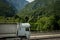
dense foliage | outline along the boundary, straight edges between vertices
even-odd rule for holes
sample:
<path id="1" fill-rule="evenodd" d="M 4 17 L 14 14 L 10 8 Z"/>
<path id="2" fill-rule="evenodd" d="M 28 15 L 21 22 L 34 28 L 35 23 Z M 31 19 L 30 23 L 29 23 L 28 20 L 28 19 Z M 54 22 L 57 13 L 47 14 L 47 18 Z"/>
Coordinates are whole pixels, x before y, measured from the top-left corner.
<path id="1" fill-rule="evenodd" d="M 60 0 L 35 0 L 35 1 L 27 5 L 26 6 L 22 11 L 18 13 L 18 16 L 22 18 L 23 18 L 23 22 L 29 22 L 31 25 L 31 30 L 35 30 L 44 31 L 49 31 L 56 30 L 60 30 Z M 27 20 L 26 18 L 27 16 Z M 25 21 L 26 20 L 28 21 Z"/>
<path id="2" fill-rule="evenodd" d="M 25 8 L 21 10 L 21 11 L 16 14 L 18 15 L 15 15 L 15 11 L 12 6 L 10 6 L 6 4 L 3 2 L 2 1 L 2 0 L 0 2 L 1 6 L 0 4 L 0 22 L 29 22 L 31 25 L 31 30 L 35 31 L 33 30 L 40 31 L 49 31 L 56 30 L 60 30 L 60 0 L 36 0 L 33 2 L 32 2 L 25 6 Z M 14 17 L 11 17 L 12 15 Z M 9 15 L 10 17 L 8 17 Z M 5 18 L 6 17 L 8 18 Z"/>

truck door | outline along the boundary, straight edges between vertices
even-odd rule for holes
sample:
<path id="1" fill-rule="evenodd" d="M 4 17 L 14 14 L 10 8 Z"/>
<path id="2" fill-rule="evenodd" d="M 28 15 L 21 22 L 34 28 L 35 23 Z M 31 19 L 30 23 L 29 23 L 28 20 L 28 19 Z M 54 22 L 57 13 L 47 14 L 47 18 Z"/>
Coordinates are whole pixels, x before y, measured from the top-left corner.
<path id="1" fill-rule="evenodd" d="M 31 37 L 30 36 L 30 28 L 28 27 L 25 29 L 27 38 Z"/>
<path id="2" fill-rule="evenodd" d="M 18 36 L 25 36 L 25 28 L 21 27 L 19 28 L 18 29 Z"/>

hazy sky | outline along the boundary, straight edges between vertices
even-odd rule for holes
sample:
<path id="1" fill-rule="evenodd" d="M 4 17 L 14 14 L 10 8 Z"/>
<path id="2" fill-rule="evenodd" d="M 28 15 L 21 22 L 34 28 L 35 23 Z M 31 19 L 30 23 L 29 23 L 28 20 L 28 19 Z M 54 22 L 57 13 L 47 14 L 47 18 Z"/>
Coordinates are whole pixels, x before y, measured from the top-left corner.
<path id="1" fill-rule="evenodd" d="M 33 0 L 25 0 L 29 2 L 35 1 Z"/>

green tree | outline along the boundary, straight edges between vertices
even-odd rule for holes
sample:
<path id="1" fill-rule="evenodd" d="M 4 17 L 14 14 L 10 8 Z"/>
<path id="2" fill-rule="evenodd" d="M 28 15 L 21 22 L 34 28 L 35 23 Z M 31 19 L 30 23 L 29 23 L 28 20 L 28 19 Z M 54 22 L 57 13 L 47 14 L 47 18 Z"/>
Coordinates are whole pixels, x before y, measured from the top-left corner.
<path id="1" fill-rule="evenodd" d="M 44 31 L 48 31 L 53 30 L 53 26 L 54 20 L 55 18 L 52 16 L 48 16 L 50 17 L 43 17 L 36 21 L 38 22 L 35 23 L 38 23 L 37 28 L 37 30 Z"/>

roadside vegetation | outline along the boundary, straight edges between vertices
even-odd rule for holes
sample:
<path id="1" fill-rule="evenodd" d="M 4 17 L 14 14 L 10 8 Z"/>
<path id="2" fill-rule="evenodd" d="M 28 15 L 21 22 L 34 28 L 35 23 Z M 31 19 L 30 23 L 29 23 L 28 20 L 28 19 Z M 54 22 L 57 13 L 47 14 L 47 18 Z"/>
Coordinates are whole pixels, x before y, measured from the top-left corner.
<path id="1" fill-rule="evenodd" d="M 21 22 L 22 23 L 22 22 L 25 23 L 25 22 L 29 22 L 31 24 L 31 31 L 53 31 L 53 30 L 60 30 L 60 0 L 35 0 L 34 2 L 31 3 L 26 5 L 25 8 L 22 9 L 21 11 L 17 13 L 15 8 L 11 6 L 11 7 L 7 5 L 7 6 L 4 4 L 4 5 L 2 5 L 3 3 L 2 1 L 0 2 L 1 5 L 0 5 L 0 23 L 4 23 L 5 22 L 5 23 L 14 23 L 14 22 Z M 12 10 L 14 8 L 15 10 Z M 5 6 L 7 7 L 5 8 Z M 11 12 L 13 12 L 11 13 Z M 2 4 L 1 3 L 2 3 Z M 3 7 L 4 6 L 4 7 Z"/>

